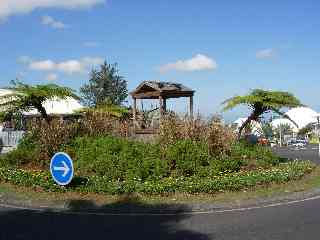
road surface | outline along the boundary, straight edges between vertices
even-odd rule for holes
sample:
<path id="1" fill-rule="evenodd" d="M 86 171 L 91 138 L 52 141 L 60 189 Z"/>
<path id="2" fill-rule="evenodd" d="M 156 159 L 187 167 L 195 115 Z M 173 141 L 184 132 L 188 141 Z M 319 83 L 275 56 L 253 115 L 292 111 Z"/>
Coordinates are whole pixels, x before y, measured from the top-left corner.
<path id="1" fill-rule="evenodd" d="M 305 147 L 301 148 L 291 147 L 277 147 L 273 148 L 273 151 L 277 154 L 283 157 L 293 159 L 308 160 L 312 161 L 317 164 L 320 164 L 320 160 L 318 150 L 318 145 L 316 145 L 310 144 Z"/>
<path id="2" fill-rule="evenodd" d="M 255 239 L 264 240 L 283 240 L 320 239 L 320 198 L 295 202 L 291 204 L 283 204 L 276 206 L 221 212 L 208 212 L 189 214 L 167 215 L 113 215 L 90 213 L 84 213 L 36 211 L 17 209 L 0 206 L 0 240 L 25 239 L 75 239 L 79 240 L 104 239 L 108 240 L 131 239 L 147 240 L 186 239 L 224 239 L 231 240 L 235 239 L 248 240 Z M 303 159 L 309 159 L 315 162 L 320 163 L 315 146 L 309 146 L 305 149 L 299 150 L 287 148 L 275 149 L 276 152 L 285 157 Z"/>
<path id="3" fill-rule="evenodd" d="M 190 239 L 225 239 L 230 240 L 237 239 L 246 240 L 255 239 L 278 240 L 291 239 L 289 240 L 313 239 L 318 240 L 320 235 L 320 199 L 311 200 L 270 207 L 249 209 L 241 211 L 200 213 L 181 215 L 151 215 L 131 216 L 123 215 L 119 216 L 111 215 L 100 215 L 83 213 L 79 214 L 64 212 L 60 213 L 2 208 L 0 208 L 0 240 L 15 239 L 83 239 L 87 240 L 96 239 L 137 239 L 141 240 Z"/>

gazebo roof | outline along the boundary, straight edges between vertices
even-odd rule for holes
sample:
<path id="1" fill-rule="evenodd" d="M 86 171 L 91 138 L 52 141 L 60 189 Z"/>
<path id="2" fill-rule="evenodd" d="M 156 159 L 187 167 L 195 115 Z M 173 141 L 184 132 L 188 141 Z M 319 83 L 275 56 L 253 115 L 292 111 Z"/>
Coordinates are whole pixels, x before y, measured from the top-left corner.
<path id="1" fill-rule="evenodd" d="M 160 96 L 164 98 L 171 98 L 188 97 L 193 96 L 195 91 L 179 83 L 166 82 L 156 81 L 144 81 L 133 91 L 130 93 L 133 98 L 142 99 L 158 99 Z"/>

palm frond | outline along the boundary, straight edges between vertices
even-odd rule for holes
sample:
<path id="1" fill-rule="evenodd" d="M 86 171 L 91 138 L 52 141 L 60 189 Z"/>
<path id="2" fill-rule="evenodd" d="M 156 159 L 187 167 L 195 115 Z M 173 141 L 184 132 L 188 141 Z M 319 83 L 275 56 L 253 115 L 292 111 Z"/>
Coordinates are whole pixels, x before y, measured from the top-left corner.
<path id="1" fill-rule="evenodd" d="M 73 98 L 78 100 L 80 98 L 76 95 L 75 91 L 70 88 L 60 86 L 55 84 L 35 85 L 36 86 L 29 85 L 19 81 L 12 81 L 12 86 L 7 89 L 12 91 L 4 96 L 0 96 L 0 107 L 2 107 L 2 111 L 27 111 L 31 109 L 36 109 L 43 114 L 43 117 L 48 117 L 42 104 L 47 100 L 51 100 L 56 98 L 61 99 L 65 99 L 69 97 Z"/>
<path id="2" fill-rule="evenodd" d="M 279 91 L 270 91 L 259 89 L 255 89 L 247 95 L 243 96 L 237 96 L 226 100 L 221 104 L 225 105 L 223 109 L 224 111 L 232 109 L 239 105 L 247 105 L 252 106 L 256 104 L 267 110 L 275 108 L 275 109 L 279 109 L 283 107 L 287 107 L 291 108 L 294 107 L 303 106 L 299 100 L 293 95 L 291 93 Z"/>

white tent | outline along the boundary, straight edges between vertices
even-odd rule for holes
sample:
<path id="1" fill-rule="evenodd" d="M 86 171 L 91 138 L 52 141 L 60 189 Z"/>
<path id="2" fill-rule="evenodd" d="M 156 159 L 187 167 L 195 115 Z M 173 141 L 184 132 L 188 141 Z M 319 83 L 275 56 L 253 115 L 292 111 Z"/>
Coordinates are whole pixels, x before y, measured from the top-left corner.
<path id="1" fill-rule="evenodd" d="M 46 101 L 43 105 L 46 110 L 47 114 L 52 115 L 66 115 L 75 113 L 78 110 L 82 109 L 83 107 L 78 101 L 70 97 L 66 99 L 55 99 Z M 29 116 L 31 115 L 35 115 L 39 114 L 37 110 L 33 110 L 29 111 L 24 113 L 24 114 Z"/>
<path id="2" fill-rule="evenodd" d="M 298 132 L 298 131 L 306 126 L 311 123 L 315 123 L 317 121 L 316 116 L 319 114 L 310 108 L 306 107 L 296 107 L 298 108 L 293 108 L 286 112 L 286 115 L 295 122 L 298 126 L 298 127 L 289 120 L 285 118 L 281 118 L 273 120 L 271 123 L 272 127 L 277 127 L 281 124 L 289 124 L 292 128 L 294 132 Z"/>
<path id="3" fill-rule="evenodd" d="M 263 132 L 262 127 L 260 123 L 256 121 L 251 121 L 252 132 L 251 133 L 257 136 L 259 136 L 263 135 Z M 248 118 L 240 118 L 235 121 L 232 123 L 237 125 L 237 132 L 241 126 L 247 119 Z"/>
<path id="4" fill-rule="evenodd" d="M 308 125 L 308 124 L 316 122 L 316 116 L 318 115 L 316 111 L 312 110 L 311 108 L 305 107 L 296 107 L 298 108 L 293 108 L 287 112 L 286 111 L 286 115 L 290 117 L 293 121 L 298 124 L 299 129 L 300 129 Z"/>
<path id="5" fill-rule="evenodd" d="M 59 99 L 57 98 L 50 100 L 45 101 L 43 105 L 46 110 L 47 114 L 52 115 L 65 115 L 72 114 L 78 110 L 82 109 L 83 107 L 76 99 L 69 97 L 65 99 Z M 0 89 L 0 96 L 4 96 L 12 94 L 13 92 L 12 90 L 4 89 Z M 28 116 L 35 115 L 39 114 L 37 110 L 35 109 L 23 113 L 23 114 Z"/>

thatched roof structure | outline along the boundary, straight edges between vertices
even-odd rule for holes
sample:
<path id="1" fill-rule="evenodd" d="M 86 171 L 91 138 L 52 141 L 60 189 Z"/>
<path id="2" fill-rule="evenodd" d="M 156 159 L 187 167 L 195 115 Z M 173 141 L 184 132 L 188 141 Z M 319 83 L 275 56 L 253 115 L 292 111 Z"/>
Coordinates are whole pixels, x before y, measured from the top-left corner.
<path id="1" fill-rule="evenodd" d="M 189 97 L 193 96 L 195 91 L 179 83 L 166 82 L 154 81 L 144 81 L 133 91 L 129 94 L 134 98 L 139 99 L 159 99 L 159 97 L 161 97 L 165 99 L 169 98 Z"/>
<path id="2" fill-rule="evenodd" d="M 190 100 L 189 104 L 189 108 L 190 116 L 193 117 L 193 98 L 195 91 L 179 83 L 166 82 L 156 81 L 143 81 L 135 90 L 130 93 L 133 99 L 133 116 L 135 123 L 137 119 L 137 99 L 158 99 L 160 104 L 160 119 L 166 111 L 166 100 L 170 98 L 188 97 Z"/>

